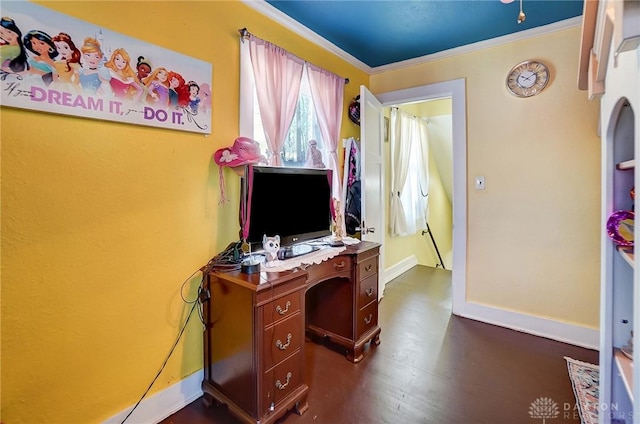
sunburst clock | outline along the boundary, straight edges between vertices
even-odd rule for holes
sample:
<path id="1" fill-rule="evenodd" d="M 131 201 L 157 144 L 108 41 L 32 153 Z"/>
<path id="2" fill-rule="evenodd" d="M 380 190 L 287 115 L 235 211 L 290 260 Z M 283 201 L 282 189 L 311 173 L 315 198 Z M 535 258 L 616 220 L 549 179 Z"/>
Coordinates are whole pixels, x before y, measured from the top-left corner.
<path id="1" fill-rule="evenodd" d="M 506 79 L 506 85 L 509 91 L 514 95 L 518 97 L 530 97 L 540 93 L 546 87 L 550 77 L 549 69 L 544 63 L 534 60 L 528 60 L 515 65 L 509 72 Z"/>

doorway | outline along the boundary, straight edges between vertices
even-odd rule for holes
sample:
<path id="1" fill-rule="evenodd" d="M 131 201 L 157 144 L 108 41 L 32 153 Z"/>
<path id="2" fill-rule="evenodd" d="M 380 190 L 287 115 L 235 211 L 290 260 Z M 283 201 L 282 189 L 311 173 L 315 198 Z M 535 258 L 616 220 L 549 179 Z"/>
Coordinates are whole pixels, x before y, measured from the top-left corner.
<path id="1" fill-rule="evenodd" d="M 446 98 L 451 98 L 452 104 L 452 162 L 453 178 L 452 201 L 453 230 L 452 243 L 452 312 L 457 315 L 462 315 L 464 311 L 466 292 L 466 267 L 467 199 L 466 144 L 466 85 L 464 79 L 453 80 L 389 92 L 376 95 L 383 107 L 390 107 L 395 105 Z"/>
<path id="2" fill-rule="evenodd" d="M 452 229 L 453 225 L 451 204 L 453 187 L 452 156 L 452 132 L 451 97 L 446 98 L 398 104 L 384 110 L 384 115 L 389 118 L 391 126 L 394 121 L 390 117 L 394 110 L 401 110 L 415 118 L 428 133 L 428 146 L 427 167 L 429 174 L 427 191 L 428 201 L 427 215 L 424 220 L 415 223 L 415 227 L 409 226 L 414 233 L 401 237 L 388 237 L 385 241 L 387 245 L 387 264 L 399 264 L 394 266 L 396 274 L 414 263 L 432 267 L 440 267 L 452 271 Z M 426 192 L 419 184 L 409 188 L 412 183 L 408 181 L 404 189 L 414 191 L 418 197 Z M 385 143 L 386 148 L 385 155 L 392 159 L 396 154 L 389 134 L 389 143 Z M 387 181 L 393 181 L 392 170 L 393 164 L 387 167 Z M 415 171 L 408 171 L 407 180 L 419 174 Z"/>

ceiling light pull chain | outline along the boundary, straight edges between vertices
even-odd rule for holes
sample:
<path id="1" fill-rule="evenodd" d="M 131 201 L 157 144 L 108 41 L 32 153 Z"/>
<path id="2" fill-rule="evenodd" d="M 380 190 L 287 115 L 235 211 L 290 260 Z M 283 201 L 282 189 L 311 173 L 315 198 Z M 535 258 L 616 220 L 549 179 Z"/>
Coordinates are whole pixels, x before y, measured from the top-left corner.
<path id="1" fill-rule="evenodd" d="M 526 17 L 522 9 L 522 6 L 523 0 L 520 0 L 520 11 L 518 16 L 517 23 L 520 24 L 525 21 Z"/>

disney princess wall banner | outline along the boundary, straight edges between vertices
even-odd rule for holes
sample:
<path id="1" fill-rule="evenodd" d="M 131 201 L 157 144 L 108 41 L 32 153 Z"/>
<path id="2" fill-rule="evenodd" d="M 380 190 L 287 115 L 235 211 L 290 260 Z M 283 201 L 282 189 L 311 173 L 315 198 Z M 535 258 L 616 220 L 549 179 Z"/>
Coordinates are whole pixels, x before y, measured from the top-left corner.
<path id="1" fill-rule="evenodd" d="M 0 105 L 61 114 L 203 133 L 211 133 L 211 92 L 212 64 L 125 36 L 26 1 L 5 1 L 0 4 Z"/>

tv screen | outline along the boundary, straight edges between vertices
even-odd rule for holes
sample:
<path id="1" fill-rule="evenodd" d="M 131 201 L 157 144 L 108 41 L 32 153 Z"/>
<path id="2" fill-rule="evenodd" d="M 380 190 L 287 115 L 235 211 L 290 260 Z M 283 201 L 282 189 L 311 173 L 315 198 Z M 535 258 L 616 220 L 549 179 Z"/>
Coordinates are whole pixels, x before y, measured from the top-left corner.
<path id="1" fill-rule="evenodd" d="M 305 241 L 331 235 L 332 213 L 331 170 L 321 169 L 251 166 L 247 166 L 242 183 L 242 197 L 245 207 L 241 203 L 240 212 L 241 226 L 240 235 L 243 239 L 243 209 L 249 212 L 247 241 L 252 244 L 252 250 L 261 250 L 263 235 L 271 236 L 280 235 L 281 246 L 288 246 Z"/>

